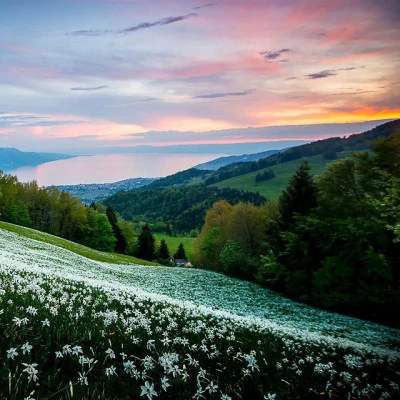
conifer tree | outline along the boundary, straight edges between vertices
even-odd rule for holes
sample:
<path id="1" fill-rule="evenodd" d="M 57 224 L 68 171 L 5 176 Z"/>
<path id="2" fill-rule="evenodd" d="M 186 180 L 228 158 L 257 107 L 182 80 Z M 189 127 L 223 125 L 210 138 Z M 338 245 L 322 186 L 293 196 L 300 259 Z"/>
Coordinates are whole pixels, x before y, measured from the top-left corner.
<path id="1" fill-rule="evenodd" d="M 174 258 L 177 259 L 186 259 L 186 255 L 184 247 L 182 243 L 180 243 L 178 248 L 175 254 L 174 253 Z"/>
<path id="2" fill-rule="evenodd" d="M 170 252 L 167 244 L 165 240 L 166 239 L 162 239 L 158 248 L 156 252 L 156 257 L 155 257 L 157 261 L 158 262 L 164 265 L 171 265 Z"/>
<path id="3" fill-rule="evenodd" d="M 139 258 L 151 261 L 155 258 L 155 239 L 151 232 L 150 226 L 147 222 L 143 227 L 141 232 L 138 238 L 137 249 L 136 256 Z"/>
<path id="4" fill-rule="evenodd" d="M 309 172 L 310 168 L 307 161 L 304 161 L 296 171 L 290 180 L 286 189 L 279 198 L 279 202 L 281 217 L 281 229 L 288 229 L 293 223 L 295 214 L 306 215 L 308 214 L 310 210 L 316 206 L 316 189 L 314 184 L 312 175 Z"/>
<path id="5" fill-rule="evenodd" d="M 126 239 L 123 234 L 118 224 L 118 221 L 117 216 L 115 212 L 111 206 L 108 206 L 106 210 L 106 214 L 109 221 L 112 227 L 113 233 L 116 239 L 115 248 L 115 252 L 120 253 L 125 253 L 126 247 Z"/>

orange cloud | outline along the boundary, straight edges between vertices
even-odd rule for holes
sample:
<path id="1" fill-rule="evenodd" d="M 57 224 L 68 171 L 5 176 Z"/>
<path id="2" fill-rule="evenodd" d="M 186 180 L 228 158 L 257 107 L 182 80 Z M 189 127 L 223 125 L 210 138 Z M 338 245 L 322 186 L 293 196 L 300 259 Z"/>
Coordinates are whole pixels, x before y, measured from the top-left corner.
<path id="1" fill-rule="evenodd" d="M 279 125 L 315 124 L 332 123 L 344 123 L 370 121 L 385 119 L 396 119 L 400 118 L 400 108 L 391 110 L 372 107 L 356 107 L 352 109 L 342 111 L 328 108 L 323 108 L 319 110 L 311 110 L 310 108 L 286 111 L 282 111 L 270 113 L 269 111 L 259 112 L 258 117 L 258 126 Z"/>
<path id="2" fill-rule="evenodd" d="M 233 124 L 229 122 L 203 118 L 187 117 L 181 117 L 167 118 L 163 118 L 157 121 L 152 124 L 152 129 L 159 130 L 167 130 L 186 131 L 199 132 L 213 130 L 218 130 L 235 128 L 239 128 L 240 126 Z"/>

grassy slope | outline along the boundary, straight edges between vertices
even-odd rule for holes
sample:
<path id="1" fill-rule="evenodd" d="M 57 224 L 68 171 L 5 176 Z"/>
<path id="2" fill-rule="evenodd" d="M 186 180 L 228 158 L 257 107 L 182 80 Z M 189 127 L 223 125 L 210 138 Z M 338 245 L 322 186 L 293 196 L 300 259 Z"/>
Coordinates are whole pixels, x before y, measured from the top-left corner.
<path id="1" fill-rule="evenodd" d="M 0 325 L 3 335 L 0 344 L 0 398 L 48 398 L 71 399 L 70 390 L 74 390 L 75 398 L 143 398 L 144 381 L 158 392 L 157 398 L 193 399 L 200 388 L 204 398 L 229 398 L 260 399 L 328 398 L 324 393 L 329 389 L 329 398 L 397 398 L 400 331 L 337 314 L 321 311 L 286 299 L 271 291 L 249 282 L 242 281 L 209 271 L 193 269 L 98 263 L 65 250 L 75 246 L 59 238 L 55 247 L 50 236 L 3 223 L 0 227 Z M 165 394 L 159 382 L 162 376 L 169 379 L 170 386 Z M 128 368 L 137 369 L 142 379 L 134 378 Z M 84 354 L 83 365 L 78 360 L 79 354 Z M 23 235 L 11 232 L 18 229 Z M 132 360 L 130 367 L 125 361 Z"/>
<path id="2" fill-rule="evenodd" d="M 113 264 L 129 264 L 152 265 L 157 265 L 157 264 L 144 260 L 129 256 L 113 253 L 107 253 L 92 249 L 87 247 L 46 233 L 12 224 L 0 221 L 0 228 L 19 234 L 28 238 L 51 244 L 64 249 L 68 250 L 92 260 L 96 261 L 112 263 Z"/>
<path id="3" fill-rule="evenodd" d="M 150 294 L 167 296 L 178 301 L 188 302 L 245 317 L 258 318 L 269 323 L 273 323 L 285 330 L 289 329 L 307 335 L 307 332 L 322 334 L 332 338 L 345 338 L 357 342 L 362 338 L 362 344 L 375 345 L 389 345 L 392 349 L 394 342 L 398 343 L 400 331 L 342 315 L 318 310 L 307 305 L 290 300 L 270 290 L 253 283 L 229 277 L 215 272 L 192 268 L 181 268 L 143 265 L 142 260 L 132 259 L 142 264 L 126 266 L 127 262 L 117 262 L 120 255 L 101 253 L 59 238 L 30 229 L 0 222 L 0 256 L 9 255 L 5 258 L 14 262 L 30 263 L 32 270 L 38 269 L 68 276 L 82 277 L 85 281 L 93 279 L 97 281 L 130 289 L 137 288 Z M 95 261 L 105 261 L 102 255 L 110 259 L 104 264 L 99 264 Z M 123 257 L 122 261 L 126 261 L 130 257 Z"/>
<path id="4" fill-rule="evenodd" d="M 164 238 L 166 242 L 171 254 L 171 256 L 176 252 L 180 243 L 182 243 L 184 247 L 186 254 L 187 257 L 190 261 L 192 254 L 193 250 L 193 246 L 195 238 L 189 237 L 179 236 L 175 237 L 166 235 L 167 234 L 159 233 L 155 233 L 154 235 L 156 239 L 157 243 L 157 247 L 158 246 L 161 240 Z"/>
<path id="5" fill-rule="evenodd" d="M 304 160 L 295 160 L 283 163 L 269 168 L 263 169 L 236 177 L 234 177 L 212 185 L 221 188 L 227 187 L 242 190 L 257 192 L 269 199 L 273 199 L 278 198 L 287 185 L 291 177 L 302 162 Z M 307 159 L 313 175 L 319 175 L 330 161 L 323 159 L 322 155 L 318 155 Z M 265 170 L 271 170 L 275 173 L 275 177 L 272 179 L 264 182 L 256 183 L 255 178 L 256 175 Z M 347 152 L 337 155 L 342 158 L 346 156 L 350 153 Z"/>

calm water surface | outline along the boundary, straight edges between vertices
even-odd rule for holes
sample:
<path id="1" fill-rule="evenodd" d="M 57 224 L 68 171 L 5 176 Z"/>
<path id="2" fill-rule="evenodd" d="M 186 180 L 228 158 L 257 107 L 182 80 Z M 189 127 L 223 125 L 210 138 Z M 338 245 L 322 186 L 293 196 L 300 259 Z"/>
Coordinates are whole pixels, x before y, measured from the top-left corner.
<path id="1" fill-rule="evenodd" d="M 214 154 L 146 154 L 110 154 L 104 155 L 82 156 L 65 160 L 60 160 L 42 164 L 34 167 L 22 167 L 9 172 L 11 175 L 16 175 L 21 182 L 27 182 L 36 180 L 40 186 L 63 185 L 85 183 L 109 183 L 131 178 L 146 177 L 163 177 L 192 167 L 200 163 L 206 162 L 217 158 L 224 155 Z"/>

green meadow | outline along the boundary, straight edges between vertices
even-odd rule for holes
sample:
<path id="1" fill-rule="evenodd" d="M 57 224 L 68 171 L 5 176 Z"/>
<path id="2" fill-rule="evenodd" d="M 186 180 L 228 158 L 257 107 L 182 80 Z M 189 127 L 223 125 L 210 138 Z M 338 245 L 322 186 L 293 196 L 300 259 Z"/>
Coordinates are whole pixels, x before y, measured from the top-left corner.
<path id="1" fill-rule="evenodd" d="M 228 179 L 212 185 L 221 188 L 229 187 L 234 189 L 258 192 L 270 200 L 278 198 L 287 185 L 296 170 L 304 160 L 307 160 L 311 169 L 310 173 L 314 175 L 320 174 L 325 168 L 327 164 L 332 161 L 323 159 L 322 155 L 318 155 L 302 160 L 295 160 L 276 165 L 272 167 L 260 170 Z M 257 183 L 255 179 L 256 175 L 265 170 L 273 170 L 275 177 L 267 181 Z M 348 155 L 348 152 L 344 152 L 338 155 L 338 157 L 342 158 Z"/>

